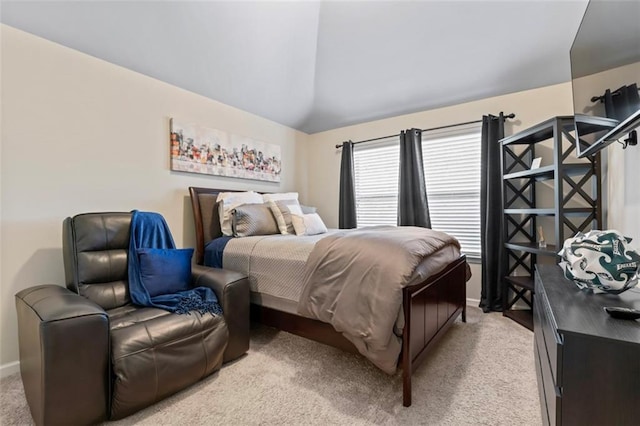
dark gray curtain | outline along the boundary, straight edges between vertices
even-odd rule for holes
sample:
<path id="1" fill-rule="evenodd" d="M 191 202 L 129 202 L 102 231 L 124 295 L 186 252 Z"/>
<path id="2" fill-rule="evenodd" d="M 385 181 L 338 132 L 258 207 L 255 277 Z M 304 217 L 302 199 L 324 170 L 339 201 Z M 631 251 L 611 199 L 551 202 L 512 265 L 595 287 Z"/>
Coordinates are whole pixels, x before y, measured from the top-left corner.
<path id="1" fill-rule="evenodd" d="M 505 252 L 503 245 L 503 229 L 502 220 L 503 216 L 501 154 L 501 146 L 498 141 L 504 137 L 504 118 L 501 112 L 499 117 L 490 115 L 483 116 L 482 123 L 481 156 L 481 245 L 482 267 L 482 281 L 480 306 L 484 312 L 497 311 L 502 311 L 503 288 L 502 283 L 503 278 L 506 273 Z"/>
<path id="2" fill-rule="evenodd" d="M 422 131 L 418 129 L 412 129 L 400 132 L 400 155 L 398 213 L 398 226 L 418 226 L 427 228 L 431 228 L 423 165 L 422 148 Z"/>
<path id="3" fill-rule="evenodd" d="M 355 190 L 355 184 L 353 160 L 353 141 L 348 141 L 343 143 L 342 147 L 342 151 L 340 175 L 339 217 L 339 229 L 345 229 L 356 228 L 357 224 Z"/>
<path id="4" fill-rule="evenodd" d="M 613 92 L 606 90 L 604 97 L 605 111 L 608 118 L 612 118 L 621 121 L 625 119 L 640 108 L 640 97 L 637 85 L 635 83 L 628 86 L 623 86 Z"/>

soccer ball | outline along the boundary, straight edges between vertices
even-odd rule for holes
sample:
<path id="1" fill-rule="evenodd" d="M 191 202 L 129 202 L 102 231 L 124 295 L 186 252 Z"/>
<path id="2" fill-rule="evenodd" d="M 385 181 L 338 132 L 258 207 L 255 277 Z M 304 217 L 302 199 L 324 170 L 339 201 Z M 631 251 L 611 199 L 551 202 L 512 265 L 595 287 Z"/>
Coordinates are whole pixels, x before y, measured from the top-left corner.
<path id="1" fill-rule="evenodd" d="M 575 237 L 565 240 L 562 250 L 558 253 L 562 258 L 560 265 L 564 270 L 566 278 L 572 280 L 580 289 L 591 289 L 595 292 L 604 292 L 618 294 L 637 285 L 640 272 L 640 254 L 628 246 L 632 239 L 623 236 L 615 230 L 608 230 L 604 231 L 592 230 L 586 234 L 578 233 Z"/>

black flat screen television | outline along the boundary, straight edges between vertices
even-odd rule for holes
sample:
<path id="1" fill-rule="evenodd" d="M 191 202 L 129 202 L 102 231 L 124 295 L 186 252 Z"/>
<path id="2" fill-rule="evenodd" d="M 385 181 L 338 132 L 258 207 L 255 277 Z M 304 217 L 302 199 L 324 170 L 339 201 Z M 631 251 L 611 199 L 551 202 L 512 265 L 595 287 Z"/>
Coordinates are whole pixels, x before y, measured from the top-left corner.
<path id="1" fill-rule="evenodd" d="M 573 98 L 577 138 L 577 151 L 579 158 L 594 154 L 612 142 L 625 137 L 640 125 L 640 98 L 638 92 L 640 85 L 640 1 L 603 1 L 591 0 L 588 5 L 570 51 Z"/>

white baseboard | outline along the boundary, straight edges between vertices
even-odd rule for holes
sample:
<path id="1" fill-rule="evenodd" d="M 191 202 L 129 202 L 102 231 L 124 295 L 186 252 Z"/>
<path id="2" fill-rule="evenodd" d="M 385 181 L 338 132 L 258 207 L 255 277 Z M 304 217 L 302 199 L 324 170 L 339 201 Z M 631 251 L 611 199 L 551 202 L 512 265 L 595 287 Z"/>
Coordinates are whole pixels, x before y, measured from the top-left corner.
<path id="1" fill-rule="evenodd" d="M 467 305 L 476 306 L 476 307 L 479 306 L 480 302 L 481 301 L 477 299 L 467 298 L 466 301 Z"/>
<path id="2" fill-rule="evenodd" d="M 3 378 L 16 373 L 20 371 L 20 365 L 19 361 L 15 361 L 10 363 L 0 365 L 0 378 Z"/>

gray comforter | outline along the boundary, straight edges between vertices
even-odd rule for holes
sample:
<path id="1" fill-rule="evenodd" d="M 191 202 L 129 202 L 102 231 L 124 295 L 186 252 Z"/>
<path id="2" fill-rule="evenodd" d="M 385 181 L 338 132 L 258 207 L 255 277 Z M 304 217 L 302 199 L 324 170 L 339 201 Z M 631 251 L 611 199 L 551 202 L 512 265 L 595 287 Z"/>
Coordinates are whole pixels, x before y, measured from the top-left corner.
<path id="1" fill-rule="evenodd" d="M 310 255 L 305 268 L 305 276 L 298 312 L 305 316 L 329 323 L 355 345 L 359 351 L 381 369 L 390 374 L 395 372 L 401 348 L 402 318 L 402 288 L 420 281 L 430 275 L 438 272 L 459 255 L 459 242 L 454 238 L 444 233 L 424 228 L 412 227 L 372 227 L 330 235 L 317 242 Z M 436 260 L 429 264 L 429 268 L 419 268 L 430 255 Z"/>

